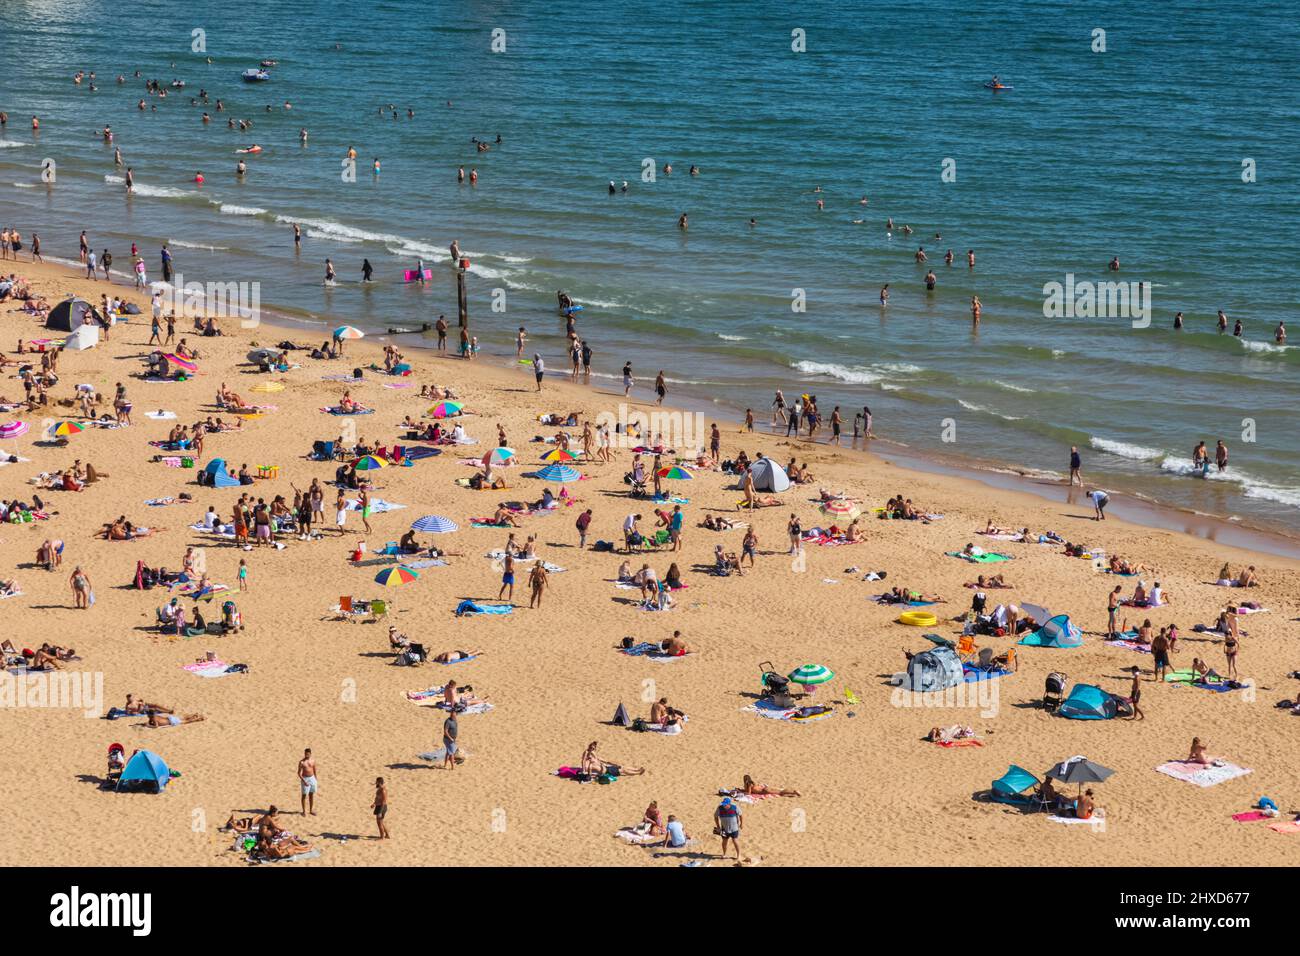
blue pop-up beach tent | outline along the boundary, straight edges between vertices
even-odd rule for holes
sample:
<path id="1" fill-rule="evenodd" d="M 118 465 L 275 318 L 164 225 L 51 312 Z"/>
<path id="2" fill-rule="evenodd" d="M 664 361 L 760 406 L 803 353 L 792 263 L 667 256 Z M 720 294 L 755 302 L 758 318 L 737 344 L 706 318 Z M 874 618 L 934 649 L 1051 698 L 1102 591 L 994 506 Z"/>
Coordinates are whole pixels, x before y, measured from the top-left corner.
<path id="1" fill-rule="evenodd" d="M 161 792 L 170 779 L 170 770 L 164 760 L 153 752 L 146 750 L 139 750 L 128 761 L 117 783 L 117 789 L 133 789 L 137 787 L 148 790 L 152 786 L 154 792 Z"/>
<path id="2" fill-rule="evenodd" d="M 202 473 L 207 476 L 201 483 L 211 487 L 239 487 L 239 479 L 228 475 L 225 459 L 214 459 L 203 467 Z"/>
<path id="3" fill-rule="evenodd" d="M 1071 648 L 1083 645 L 1082 631 L 1070 621 L 1068 615 L 1062 614 L 1050 618 L 1037 630 L 1025 635 L 1018 643 L 1022 645 L 1061 648 Z"/>
<path id="4" fill-rule="evenodd" d="M 1118 715 L 1118 707 L 1113 695 L 1094 685 L 1076 684 L 1067 699 L 1062 702 L 1057 712 L 1061 716 L 1075 719 L 1096 720 L 1112 719 Z"/>

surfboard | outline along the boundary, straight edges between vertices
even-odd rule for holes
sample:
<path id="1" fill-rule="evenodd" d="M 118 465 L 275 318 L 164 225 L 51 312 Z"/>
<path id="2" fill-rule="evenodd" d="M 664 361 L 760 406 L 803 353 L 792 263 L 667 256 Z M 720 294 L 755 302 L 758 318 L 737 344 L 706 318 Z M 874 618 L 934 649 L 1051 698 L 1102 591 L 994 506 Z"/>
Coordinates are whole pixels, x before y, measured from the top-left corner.
<path id="1" fill-rule="evenodd" d="M 419 279 L 416 270 L 404 270 L 404 281 L 409 282 L 418 281 Z M 423 278 L 426 280 L 431 280 L 433 276 L 432 270 L 425 268 Z"/>
<path id="2" fill-rule="evenodd" d="M 991 83 L 984 83 L 984 88 L 995 91 L 1005 91 L 1014 90 L 1015 87 L 1011 85 L 995 85 Z"/>

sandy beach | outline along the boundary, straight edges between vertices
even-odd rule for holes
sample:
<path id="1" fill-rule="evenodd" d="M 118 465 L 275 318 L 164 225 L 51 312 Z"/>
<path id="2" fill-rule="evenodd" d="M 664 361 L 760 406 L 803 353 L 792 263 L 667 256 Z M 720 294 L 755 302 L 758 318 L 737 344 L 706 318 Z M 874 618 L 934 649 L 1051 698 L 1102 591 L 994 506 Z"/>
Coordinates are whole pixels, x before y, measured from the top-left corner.
<path id="1" fill-rule="evenodd" d="M 694 480 L 664 484 L 687 499 L 682 548 L 627 557 L 663 574 L 674 560 L 687 584 L 667 612 L 639 608 L 637 591 L 612 584 L 624 554 L 591 550 L 591 542 L 614 541 L 621 550 L 623 518 L 639 512 L 651 528 L 657 504 L 628 497 L 629 450 L 616 447 L 611 464 L 578 462 L 586 478 L 568 486 L 579 503 L 520 518 L 519 542 L 535 534 L 539 558 L 565 569 L 551 574 L 542 609 L 529 610 L 526 570 L 520 560 L 512 614 L 453 615 L 462 599 L 496 602 L 502 572 L 486 554 L 505 545 L 508 529 L 469 526 L 506 500 L 532 501 L 556 485 L 527 477 L 556 433 L 536 420 L 542 412 L 618 413 L 622 392 L 574 385 L 553 358 L 540 395 L 527 369 L 481 354 L 474 362 L 403 346 L 400 338 L 348 341 L 343 359 L 302 363 L 286 373 L 258 373 L 244 355 L 255 345 L 318 344 L 321 336 L 265 325 L 205 339 L 177 328 L 199 352 L 199 372 L 185 383 L 144 381 L 149 298 L 117 283 L 110 293 L 139 304 L 142 312 L 88 352 L 63 352 L 50 407 L 3 417 L 30 423 L 28 434 L 0 441 L 19 461 L 0 467 L 0 499 L 41 495 L 49 519 L 4 527 L 0 578 L 14 578 L 22 595 L 0 601 L 6 635 L 16 646 L 74 646 L 80 658 L 64 668 L 103 674 L 104 706 L 122 706 L 128 692 L 203 722 L 150 729 L 140 716 L 110 721 L 73 709 L 7 708 L 1 758 L 11 768 L 0 787 L 12 826 L 0 857 L 8 865 L 238 866 L 246 863 L 224 821 L 281 807 L 281 823 L 322 852 L 298 865 L 677 865 L 692 858 L 720 865 L 712 829 L 719 788 L 739 786 L 744 775 L 800 795 L 744 803 L 743 855 L 767 865 L 1033 865 L 1069 859 L 1094 865 L 1284 865 L 1294 857 L 1294 835 L 1231 819 L 1271 795 L 1283 815 L 1298 809 L 1286 745 L 1300 726 L 1277 701 L 1294 696 L 1300 563 L 1113 519 L 1093 523 L 1091 508 L 900 469 L 871 454 L 743 431 L 738 420 L 721 420 L 722 459 L 761 452 L 782 464 L 795 456 L 816 478 L 780 493 L 781 506 L 737 512 L 736 477 L 693 468 Z M 346 421 L 321 413 L 347 389 L 374 414 L 346 419 L 360 438 L 391 448 L 426 410 L 421 385 L 451 386 L 466 407 L 458 421 L 477 443 L 374 473 L 373 496 L 404 507 L 370 516 L 372 535 L 350 514 L 344 534 L 247 551 L 191 528 L 211 505 L 225 517 L 244 492 L 269 500 L 334 478 L 336 463 L 309 461 L 313 440 L 332 440 Z M 958 640 L 977 572 L 1001 572 L 1012 586 L 989 592 L 990 602 L 1032 603 L 1068 615 L 1084 632 L 1084 646 L 1071 649 L 1016 646 L 1018 670 L 998 680 L 993 706 L 958 708 L 902 705 L 889 677 L 905 668 L 904 651 L 928 650 L 924 632 Z M 1239 669 L 1246 687 L 1224 693 L 1151 681 L 1152 655 L 1104 644 L 1107 593 L 1138 581 L 1098 571 L 1058 545 L 990 540 L 975 534 L 990 518 L 1002 527 L 1047 531 L 1153 567 L 1171 604 L 1124 610 L 1130 623 L 1180 627 L 1173 668 L 1190 668 L 1194 656 L 1225 670 L 1222 635 L 1195 633 L 1234 599 L 1249 599 L 1268 609 L 1243 617 Z M 1018 764 L 1038 776 L 1055 762 L 1083 754 L 1116 773 L 1095 788 L 1106 826 L 1059 826 L 1044 815 L 972 799 Z M 212 580 L 229 586 L 246 626 L 230 636 L 166 637 L 154 626 L 156 610 L 170 599 L 167 589 L 136 590 L 136 563 L 178 571 L 187 547 L 202 547 Z M 385 565 L 348 560 L 359 540 L 374 552 L 399 539 L 414 519 L 436 513 L 456 521 L 459 531 L 417 538 L 455 552 L 446 565 L 420 568 L 418 581 L 383 589 L 373 581 Z M 1124 696 L 1130 687 L 1125 667 L 1142 665 L 1142 720 L 1065 720 L 1036 707 L 1052 671 Z M 221 384 L 273 407 L 238 430 L 209 435 L 193 471 L 152 460 L 174 425 L 212 416 Z M 753 713 L 761 661 L 783 673 L 822 663 L 836 678 L 816 691 L 831 716 L 804 724 Z M 54 403 L 91 384 L 110 400 L 121 381 L 133 403 L 132 426 L 88 429 L 55 447 L 41 437 L 46 419 L 81 417 Z M 458 718 L 465 762 L 451 772 L 418 756 L 438 748 L 444 713 L 404 695 L 455 679 L 494 705 Z M 805 547 L 800 561 L 788 555 L 787 521 L 793 513 L 806 529 L 832 520 L 819 510 L 819 488 L 860 499 L 865 543 Z M 105 750 L 149 748 L 179 773 L 160 795 L 104 790 Z M 1156 772 L 1155 766 L 1187 756 L 1191 738 L 1252 773 L 1205 789 Z M 614 835 L 637 823 L 652 800 L 698 842 L 683 851 L 630 846 Z M 80 278 L 71 268 L 4 262 L 53 303 L 72 292 L 97 303 L 110 286 Z M 504 470 L 508 491 L 475 491 L 454 483 L 474 471 L 461 461 L 495 448 L 498 423 L 522 464 Z M 739 554 L 744 531 L 699 527 L 708 515 L 750 522 L 760 538 L 755 566 L 728 578 L 697 570 L 712 565 L 715 544 Z M 869 598 L 894 585 L 938 595 L 937 625 L 914 628 Z M 635 718 L 661 696 L 690 715 L 681 734 L 636 733 L 609 723 L 620 702 Z M 609 785 L 575 783 L 551 774 L 576 763 L 590 740 L 609 761 L 647 769 Z M 388 623 L 435 653 L 456 649 L 483 651 L 475 661 L 396 667 L 387 637 Z M 214 457 L 279 474 L 244 488 L 199 487 L 198 468 Z M 79 492 L 36 490 L 29 480 L 81 460 L 108 476 Z M 695 653 L 663 663 L 620 652 L 623 637 L 658 643 L 679 629 Z M 351 387 L 327 378 L 382 361 L 382 347 L 392 340 L 414 368 L 408 377 L 369 371 Z M 2 305 L 7 359 L 18 341 L 55 337 L 10 301 Z M 341 596 L 390 601 L 389 616 L 378 624 L 331 620 Z M 300 816 L 296 763 L 309 746 L 318 768 L 317 816 Z M 977 731 L 983 746 L 944 748 L 922 740 L 931 727 L 965 724 Z M 941 520 L 876 520 L 873 511 L 896 493 Z M 375 776 L 385 776 L 392 839 L 377 841 L 370 807 Z M 120 515 L 157 533 L 134 541 L 105 541 L 92 533 Z M 209 652 L 248 673 L 203 680 L 183 668 Z M 1260 586 L 1248 591 L 1213 586 L 1218 568 L 1256 566 Z M 986 568 L 944 555 L 971 542 L 1014 559 Z M 96 599 L 90 610 L 74 609 L 68 575 L 79 564 L 90 575 Z M 31 562 L 47 538 L 65 542 L 60 571 L 49 573 Z M 577 548 L 576 518 L 593 509 L 588 550 Z M 23 396 L 11 365 L 2 391 L 12 401 Z M 654 403 L 643 378 L 631 399 L 642 410 Z M 976 637 L 1001 654 L 1014 638 Z M 248 591 L 238 592 L 238 562 L 247 561 Z M 152 421 L 145 412 L 167 409 L 178 418 Z M 863 581 L 864 572 L 887 570 L 885 582 Z M 250 390 L 260 383 L 284 383 L 272 394 Z"/>

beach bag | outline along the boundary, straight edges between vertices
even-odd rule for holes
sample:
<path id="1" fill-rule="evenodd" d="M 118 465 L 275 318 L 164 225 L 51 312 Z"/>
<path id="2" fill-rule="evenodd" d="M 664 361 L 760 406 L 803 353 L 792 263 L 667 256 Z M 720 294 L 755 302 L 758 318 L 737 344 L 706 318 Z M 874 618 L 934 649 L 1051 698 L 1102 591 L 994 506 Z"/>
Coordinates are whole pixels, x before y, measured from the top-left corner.
<path id="1" fill-rule="evenodd" d="M 630 729 L 636 732 L 646 732 L 647 728 L 647 723 L 644 718 L 638 717 L 632 721 Z"/>
<path id="2" fill-rule="evenodd" d="M 593 550 L 597 552 L 614 552 L 614 546 L 612 542 L 605 541 L 601 540 L 594 543 Z"/>

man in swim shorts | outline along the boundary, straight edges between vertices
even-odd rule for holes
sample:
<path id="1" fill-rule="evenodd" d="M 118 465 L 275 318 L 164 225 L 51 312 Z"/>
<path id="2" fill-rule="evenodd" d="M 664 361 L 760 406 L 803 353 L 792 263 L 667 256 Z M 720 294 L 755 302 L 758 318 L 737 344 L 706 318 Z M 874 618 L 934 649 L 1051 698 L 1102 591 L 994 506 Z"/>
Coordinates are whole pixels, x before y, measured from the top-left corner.
<path id="1" fill-rule="evenodd" d="M 302 811 L 304 815 L 310 814 L 315 816 L 314 803 L 314 797 L 318 790 L 317 772 L 311 749 L 306 748 L 298 766 L 298 774 L 300 781 Z"/>

